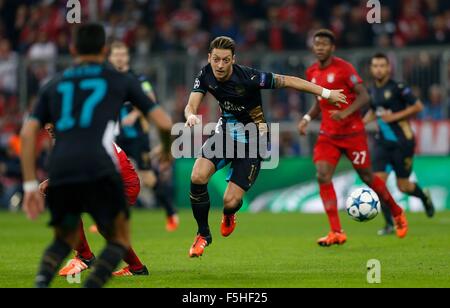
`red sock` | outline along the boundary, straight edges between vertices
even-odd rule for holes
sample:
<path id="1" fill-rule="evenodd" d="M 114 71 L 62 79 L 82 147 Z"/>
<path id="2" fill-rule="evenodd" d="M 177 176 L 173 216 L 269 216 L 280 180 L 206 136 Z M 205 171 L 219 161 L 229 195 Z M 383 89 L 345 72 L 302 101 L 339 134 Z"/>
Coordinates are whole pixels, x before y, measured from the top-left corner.
<path id="1" fill-rule="evenodd" d="M 374 176 L 373 181 L 370 186 L 378 195 L 385 203 L 389 207 L 391 211 L 393 216 L 396 217 L 401 214 L 403 213 L 403 211 L 401 207 L 399 207 L 395 200 L 393 198 L 391 194 L 388 190 L 385 183 L 380 177 L 376 176 Z"/>
<path id="2" fill-rule="evenodd" d="M 77 255 L 84 259 L 89 260 L 94 256 L 87 241 L 84 230 L 83 222 L 82 222 L 80 218 L 79 231 L 80 229 L 80 243 L 76 249 Z"/>
<path id="3" fill-rule="evenodd" d="M 133 270 L 137 271 L 142 269 L 144 265 L 143 265 L 138 257 L 132 248 L 130 248 L 128 252 L 124 258 L 124 260 L 129 266 L 131 270 Z"/>
<path id="4" fill-rule="evenodd" d="M 337 199 L 333 184 L 329 182 L 329 184 L 319 184 L 320 190 L 320 195 L 324 205 L 325 210 L 327 214 L 331 228 L 332 232 L 342 232 L 342 229 L 338 213 Z"/>

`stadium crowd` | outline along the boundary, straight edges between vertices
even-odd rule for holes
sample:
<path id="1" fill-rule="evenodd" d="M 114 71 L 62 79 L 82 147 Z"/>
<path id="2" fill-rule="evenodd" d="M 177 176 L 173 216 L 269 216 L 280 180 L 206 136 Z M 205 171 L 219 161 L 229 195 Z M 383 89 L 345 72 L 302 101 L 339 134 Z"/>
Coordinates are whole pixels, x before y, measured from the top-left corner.
<path id="1" fill-rule="evenodd" d="M 236 40 L 239 51 L 259 51 L 276 53 L 284 51 L 305 49 L 310 46 L 312 34 L 315 30 L 325 27 L 332 29 L 336 35 L 338 48 L 373 47 L 385 48 L 425 45 L 450 44 L 450 1 L 428 0 L 384 0 L 381 15 L 383 23 L 379 24 L 366 23 L 367 1 L 349 0 L 233 0 L 81 0 L 83 19 L 95 18 L 102 21 L 111 40 L 116 39 L 125 41 L 135 56 L 147 57 L 156 54 L 184 53 L 190 55 L 201 55 L 205 53 L 210 39 L 220 35 L 229 36 Z M 27 97 L 34 98 L 39 88 L 58 68 L 46 61 L 69 54 L 71 27 L 65 20 L 67 0 L 0 0 L 0 209 L 20 190 L 20 172 L 18 155 L 20 148 L 18 132 L 24 117 L 18 102 L 20 57 L 32 60 L 34 64 L 27 68 Z M 419 60 L 411 64 L 410 80 L 405 80 L 412 85 L 417 95 L 424 99 L 427 108 L 419 117 L 428 120 L 440 120 L 444 118 L 443 106 L 450 106 L 447 95 L 439 85 L 441 76 L 433 71 L 433 59 L 424 51 Z M 289 120 L 289 106 L 296 108 L 294 96 L 285 98 L 287 104 L 274 108 L 271 121 Z M 298 145 L 290 146 L 293 136 L 286 134 L 281 137 L 282 154 L 295 155 L 300 153 Z M 39 151 L 44 158 L 50 142 L 43 136 Z M 413 77 L 421 75 L 427 81 L 415 86 Z"/>

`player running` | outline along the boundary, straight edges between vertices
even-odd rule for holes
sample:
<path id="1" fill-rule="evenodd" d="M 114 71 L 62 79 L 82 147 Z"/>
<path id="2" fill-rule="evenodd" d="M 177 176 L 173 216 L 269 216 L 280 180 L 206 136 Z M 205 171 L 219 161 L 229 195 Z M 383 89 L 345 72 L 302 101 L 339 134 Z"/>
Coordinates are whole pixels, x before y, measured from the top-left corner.
<path id="1" fill-rule="evenodd" d="M 157 201 L 165 210 L 167 219 L 166 224 L 166 230 L 172 232 L 178 229 L 179 223 L 179 217 L 173 203 L 173 186 L 171 182 L 171 168 L 156 168 L 153 172 L 151 162 L 150 151 L 149 126 L 141 112 L 128 102 L 125 103 L 120 112 L 120 132 L 116 140 L 118 144 L 129 156 L 137 164 L 137 171 L 143 185 L 154 190 Z M 109 62 L 120 72 L 134 74 L 130 67 L 130 57 L 128 47 L 123 42 L 117 41 L 112 43 L 110 49 Z M 135 76 L 140 80 L 143 90 L 153 103 L 157 103 L 156 96 L 151 83 L 145 76 Z"/>
<path id="2" fill-rule="evenodd" d="M 244 195 L 254 183 L 258 175 L 261 164 L 261 156 L 251 158 L 249 147 L 257 147 L 258 136 L 268 131 L 262 107 L 261 89 L 290 88 L 328 98 L 329 105 L 337 103 L 345 103 L 346 99 L 341 90 L 329 90 L 296 77 L 286 76 L 263 72 L 250 68 L 235 64 L 235 44 L 233 40 L 227 37 L 218 37 L 210 43 L 208 59 L 209 64 L 204 67 L 196 79 L 185 111 L 186 125 L 190 127 L 200 123 L 197 113 L 199 106 L 208 91 L 218 100 L 222 113 L 216 132 L 205 143 L 202 150 L 202 157 L 197 159 L 193 168 L 191 179 L 190 199 L 193 213 L 198 225 L 198 232 L 194 242 L 189 252 L 189 257 L 198 257 L 202 255 L 206 246 L 212 244 L 212 238 L 208 222 L 210 202 L 207 186 L 212 175 L 226 165 L 231 164 L 231 172 L 227 179 L 228 185 L 223 198 L 224 207 L 221 228 L 221 234 L 225 237 L 229 236 L 234 230 L 236 225 L 236 214 L 242 206 L 242 202 Z M 224 148 L 215 149 L 222 153 L 213 157 L 207 154 L 205 149 L 211 149 L 218 140 L 224 140 Z M 257 132 L 255 137 L 238 129 L 239 123 L 245 125 L 252 124 Z M 236 148 L 240 148 L 237 143 L 246 144 L 245 158 L 237 158 Z M 233 158 L 229 158 L 229 152 L 234 153 Z"/>
<path id="3" fill-rule="evenodd" d="M 317 118 L 322 112 L 322 120 L 320 134 L 314 149 L 313 159 L 316 167 L 321 196 L 331 227 L 331 232 L 326 236 L 318 240 L 318 244 L 322 246 L 340 245 L 346 243 L 347 237 L 342 229 L 338 213 L 337 199 L 332 180 L 336 167 L 343 152 L 349 158 L 358 174 L 365 183 L 375 191 L 383 202 L 388 205 L 393 213 L 398 237 L 402 238 L 406 236 L 408 229 L 406 217 L 403 211 L 397 204 L 387 189 L 384 181 L 372 172 L 366 134 L 360 110 L 364 106 L 369 103 L 369 96 L 357 72 L 351 64 L 333 55 L 335 48 L 335 36 L 330 30 L 319 30 L 314 36 L 313 51 L 318 61 L 307 69 L 307 79 L 316 84 L 333 89 L 343 88 L 348 99 L 349 105 L 338 106 L 330 105 L 326 99 L 319 98 L 310 110 L 299 123 L 299 130 L 302 135 L 306 135 L 307 127 L 311 120 Z"/>
<path id="4" fill-rule="evenodd" d="M 399 83 L 391 79 L 391 70 L 388 57 L 381 52 L 372 57 L 370 70 L 375 83 L 369 90 L 371 97 L 371 109 L 364 118 L 365 125 L 376 120 L 380 131 L 375 137 L 376 143 L 373 158 L 374 170 L 378 176 L 386 182 L 391 171 L 395 172 L 397 179 L 397 186 L 400 191 L 414 197 L 420 198 L 424 206 L 426 214 L 430 218 L 434 216 L 435 210 L 429 191 L 423 189 L 417 184 L 409 180 L 412 171 L 415 142 L 414 134 L 407 120 L 424 109 L 422 102 L 414 96 L 411 89 L 403 83 Z M 379 236 L 394 233 L 394 224 L 390 209 L 382 202 L 383 213 L 386 221 L 386 227 L 379 231 Z"/>
<path id="5" fill-rule="evenodd" d="M 120 147 L 113 143 L 114 153 L 119 163 L 120 169 L 120 173 L 124 186 L 127 203 L 130 207 L 135 204 L 140 191 L 140 180 L 132 164 L 129 160 L 126 154 Z M 95 256 L 91 250 L 85 234 L 82 218 L 80 220 L 79 230 L 80 236 L 80 242 L 76 249 L 76 256 L 68 262 L 69 263 L 58 272 L 60 276 L 76 275 L 86 270 L 92 266 L 95 260 Z M 113 275 L 118 276 L 150 275 L 149 274 L 147 267 L 143 265 L 133 248 L 130 248 L 123 260 L 128 264 L 128 266 L 119 271 L 113 273 Z M 48 179 L 40 184 L 39 189 L 42 194 L 45 195 L 49 185 L 49 181 Z M 51 137 L 55 139 L 53 124 L 47 124 L 45 128 Z"/>
<path id="6" fill-rule="evenodd" d="M 79 225 L 81 213 L 86 212 L 92 216 L 106 239 L 107 245 L 94 264 L 94 269 L 85 282 L 84 287 L 95 288 L 104 286 L 117 266 L 130 249 L 129 212 L 125 197 L 123 183 L 118 171 L 117 160 L 112 146 L 114 125 L 123 102 L 130 101 L 152 120 L 164 132 L 166 153 L 170 152 L 170 131 L 172 124 L 170 118 L 150 101 L 141 88 L 140 84 L 133 76 L 121 73 L 104 63 L 107 50 L 105 29 L 99 24 L 84 24 L 79 27 L 73 36 L 74 40 L 71 50 L 76 64 L 55 77 L 41 90 L 38 101 L 29 119 L 21 131 L 22 151 L 21 159 L 24 181 L 24 199 L 23 208 L 30 219 L 36 219 L 44 210 L 44 201 L 36 179 L 35 152 L 36 136 L 41 127 L 48 123 L 54 124 L 56 140 L 49 162 L 49 184 L 46 197 L 51 216 L 50 224 L 54 229 L 54 241 L 44 252 L 35 283 L 36 287 L 43 288 L 48 287 L 62 262 L 79 243 Z"/>

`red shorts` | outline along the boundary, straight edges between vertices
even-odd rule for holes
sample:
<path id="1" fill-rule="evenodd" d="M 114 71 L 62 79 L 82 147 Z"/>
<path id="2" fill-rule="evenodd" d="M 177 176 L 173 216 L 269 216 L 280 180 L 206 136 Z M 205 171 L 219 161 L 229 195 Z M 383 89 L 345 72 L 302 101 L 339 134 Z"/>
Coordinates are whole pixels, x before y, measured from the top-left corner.
<path id="1" fill-rule="evenodd" d="M 128 205 L 132 206 L 136 204 L 140 191 L 140 185 L 139 178 L 137 178 L 137 181 L 125 182 L 124 183 L 125 194 Z"/>
<path id="2" fill-rule="evenodd" d="M 325 161 L 335 166 L 339 163 L 340 157 L 344 153 L 352 163 L 355 169 L 363 169 L 371 167 L 371 162 L 366 133 L 362 133 L 347 137 L 332 137 L 321 134 L 319 137 L 314 149 L 314 155 L 313 159 L 316 164 L 319 161 Z"/>

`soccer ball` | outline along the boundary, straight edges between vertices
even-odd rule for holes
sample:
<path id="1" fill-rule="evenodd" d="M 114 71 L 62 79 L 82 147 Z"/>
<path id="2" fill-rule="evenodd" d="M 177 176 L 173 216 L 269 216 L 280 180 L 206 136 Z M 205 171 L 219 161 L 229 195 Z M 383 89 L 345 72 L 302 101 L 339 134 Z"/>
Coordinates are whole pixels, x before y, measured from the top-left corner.
<path id="1" fill-rule="evenodd" d="M 346 204 L 347 213 L 355 220 L 361 222 L 365 222 L 369 221 L 373 219 L 377 216 L 380 211 L 380 204 L 378 196 L 374 191 L 368 188 L 359 188 L 352 193 L 348 198 Z"/>

